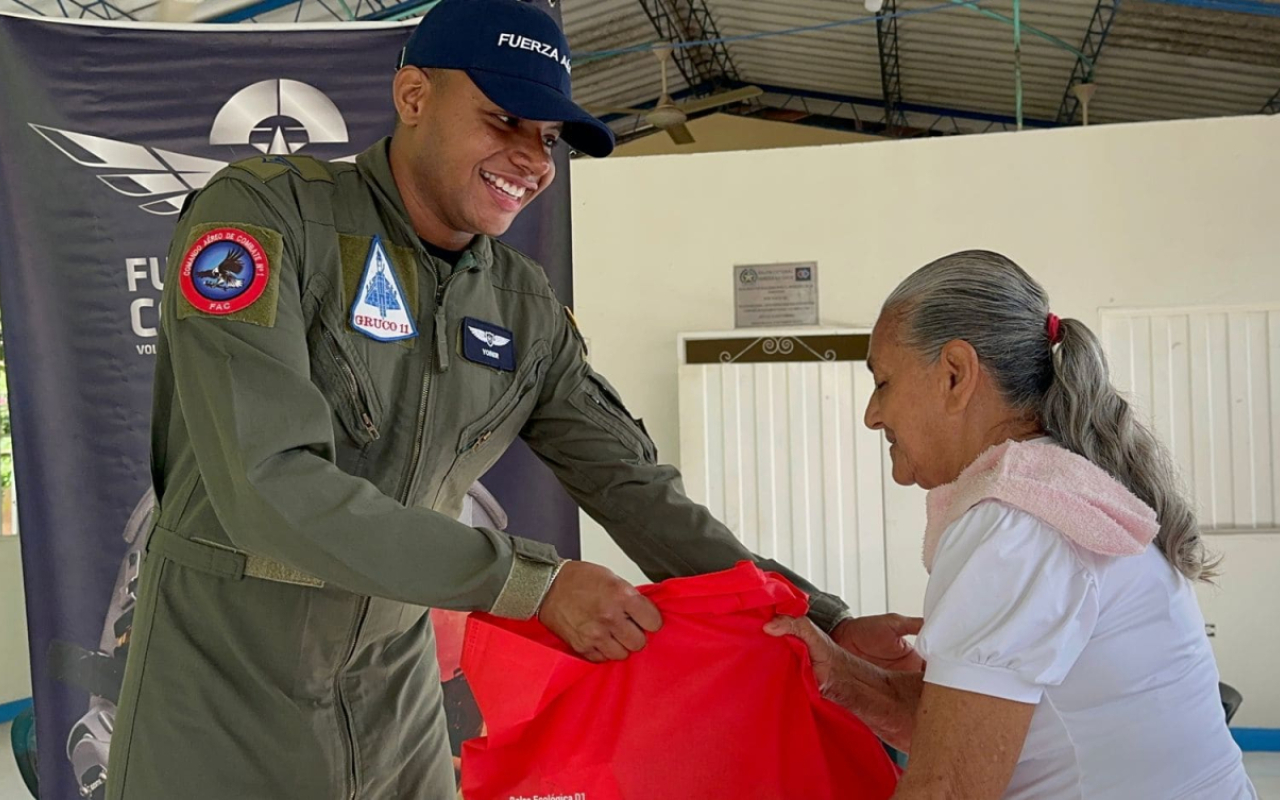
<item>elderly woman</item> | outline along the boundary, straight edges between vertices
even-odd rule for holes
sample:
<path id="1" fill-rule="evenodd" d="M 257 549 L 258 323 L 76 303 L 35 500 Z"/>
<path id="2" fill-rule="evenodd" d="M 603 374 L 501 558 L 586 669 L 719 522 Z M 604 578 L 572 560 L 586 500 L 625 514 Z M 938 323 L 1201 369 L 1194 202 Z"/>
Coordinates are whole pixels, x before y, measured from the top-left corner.
<path id="1" fill-rule="evenodd" d="M 917 650 L 925 665 L 922 672 L 887 671 L 841 649 L 805 620 L 778 618 L 766 628 L 772 635 L 797 634 L 808 646 L 822 693 L 865 719 L 885 740 L 911 754 L 895 798 L 1146 800 L 1257 798 L 1223 718 L 1216 668 L 1192 584 L 1212 577 L 1190 504 L 1180 495 L 1169 456 L 1111 385 L 1099 341 L 1082 322 L 1052 316 L 1044 290 L 1018 266 L 998 254 L 974 251 L 947 256 L 910 275 L 887 299 L 873 332 L 868 363 L 876 384 L 864 421 L 886 435 L 896 482 L 929 489 L 924 556 L 930 574 Z"/>

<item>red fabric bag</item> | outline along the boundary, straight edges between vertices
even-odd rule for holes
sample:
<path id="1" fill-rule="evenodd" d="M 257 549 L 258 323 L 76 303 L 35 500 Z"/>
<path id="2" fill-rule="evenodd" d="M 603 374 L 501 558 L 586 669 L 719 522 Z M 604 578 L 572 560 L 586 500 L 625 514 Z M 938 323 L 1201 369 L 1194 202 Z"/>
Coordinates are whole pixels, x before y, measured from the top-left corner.
<path id="1" fill-rule="evenodd" d="M 851 714 L 820 697 L 804 646 L 793 637 L 773 638 L 761 630 L 776 614 L 803 615 L 809 606 L 806 595 L 782 577 L 745 562 L 728 571 L 640 587 L 663 613 L 664 629 L 650 636 L 646 648 L 625 661 L 593 664 L 577 656 L 537 621 L 517 622 L 474 613 L 468 620 L 462 665 L 487 725 L 487 736 L 463 744 L 462 793 L 465 800 L 880 800 L 892 796 L 899 774 L 875 735 Z"/>

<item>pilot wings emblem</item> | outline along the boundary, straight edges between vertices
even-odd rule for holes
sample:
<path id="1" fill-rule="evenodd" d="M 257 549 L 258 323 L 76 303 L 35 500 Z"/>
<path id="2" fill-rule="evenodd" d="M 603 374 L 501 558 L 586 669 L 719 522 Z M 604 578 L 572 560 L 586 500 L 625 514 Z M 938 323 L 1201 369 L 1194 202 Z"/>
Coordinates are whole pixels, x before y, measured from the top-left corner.
<path id="1" fill-rule="evenodd" d="M 469 325 L 468 329 L 475 338 L 483 342 L 490 347 L 502 347 L 508 344 L 512 340 L 508 337 L 504 337 Z"/>

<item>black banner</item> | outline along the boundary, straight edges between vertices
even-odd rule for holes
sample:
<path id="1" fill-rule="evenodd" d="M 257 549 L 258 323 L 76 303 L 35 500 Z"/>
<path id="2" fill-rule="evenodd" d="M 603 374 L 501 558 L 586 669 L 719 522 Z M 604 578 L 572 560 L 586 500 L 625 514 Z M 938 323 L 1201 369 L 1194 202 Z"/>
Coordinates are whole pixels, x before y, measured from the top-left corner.
<path id="1" fill-rule="evenodd" d="M 74 800 L 101 781 L 123 664 L 118 651 L 129 620 L 149 507 L 148 439 L 157 314 L 170 236 L 184 198 L 228 162 L 259 154 L 303 153 L 324 159 L 349 159 L 392 130 L 390 88 L 397 57 L 412 25 L 351 23 L 327 26 L 151 26 L 86 23 L 0 16 L 0 288 L 7 357 L 43 799 Z M 548 535 L 566 557 L 578 555 L 577 510 L 543 466 L 520 444 L 484 480 L 517 532 Z M 543 263 L 564 303 L 572 303 L 567 163 L 560 163 L 560 180 L 522 216 L 507 239 Z M 453 713 L 473 713 L 456 693 L 445 692 Z M 451 649 L 449 625 L 441 633 L 442 650 Z"/>

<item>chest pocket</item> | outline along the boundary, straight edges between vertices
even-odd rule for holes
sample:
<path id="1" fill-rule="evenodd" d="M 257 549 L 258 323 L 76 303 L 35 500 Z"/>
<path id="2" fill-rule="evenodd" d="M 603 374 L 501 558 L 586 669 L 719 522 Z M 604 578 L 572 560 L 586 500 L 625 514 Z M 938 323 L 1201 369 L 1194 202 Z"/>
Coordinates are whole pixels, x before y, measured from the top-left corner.
<path id="1" fill-rule="evenodd" d="M 550 349 L 545 341 L 539 341 L 532 347 L 514 373 L 510 384 L 491 408 L 480 418 L 463 429 L 459 438 L 457 454 L 462 458 L 489 448 L 500 454 L 517 436 L 535 402 L 539 383 L 547 364 Z"/>
<path id="2" fill-rule="evenodd" d="M 384 411 L 381 399 L 374 388 L 374 383 L 362 359 L 349 348 L 348 338 L 335 332 L 318 318 L 308 334 L 312 378 L 328 400 L 341 427 L 356 447 L 365 448 L 380 437 Z"/>
<path id="3" fill-rule="evenodd" d="M 571 396 L 570 401 L 577 409 L 604 429 L 612 433 L 638 455 L 653 463 L 657 463 L 657 449 L 640 419 L 632 417 L 622 402 L 619 393 L 603 376 L 589 370 L 578 388 Z"/>

